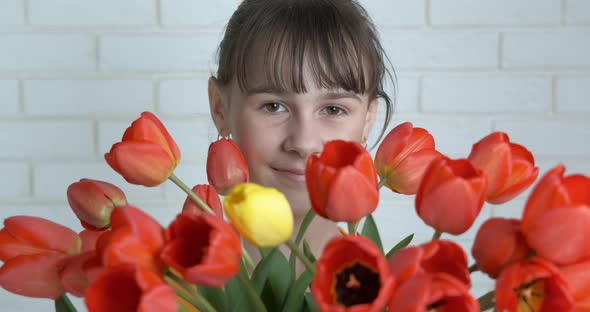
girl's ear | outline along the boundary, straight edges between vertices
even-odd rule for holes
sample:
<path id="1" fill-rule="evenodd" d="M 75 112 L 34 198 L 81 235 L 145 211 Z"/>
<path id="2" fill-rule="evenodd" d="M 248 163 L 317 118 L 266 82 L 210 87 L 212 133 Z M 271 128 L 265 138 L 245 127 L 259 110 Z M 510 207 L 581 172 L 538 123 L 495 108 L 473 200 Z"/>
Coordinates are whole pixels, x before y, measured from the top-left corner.
<path id="1" fill-rule="evenodd" d="M 222 91 L 215 78 L 216 77 L 210 77 L 208 81 L 208 94 L 210 109 L 210 113 L 214 123 L 220 135 L 225 137 L 229 135 L 229 127 L 226 125 L 228 121 L 227 114 L 227 107 L 223 95 Z"/>
<path id="2" fill-rule="evenodd" d="M 373 99 L 369 104 L 368 109 L 366 115 L 365 124 L 363 130 L 362 141 L 363 143 L 367 141 L 369 136 L 370 131 L 375 121 L 378 107 L 378 99 Z"/>

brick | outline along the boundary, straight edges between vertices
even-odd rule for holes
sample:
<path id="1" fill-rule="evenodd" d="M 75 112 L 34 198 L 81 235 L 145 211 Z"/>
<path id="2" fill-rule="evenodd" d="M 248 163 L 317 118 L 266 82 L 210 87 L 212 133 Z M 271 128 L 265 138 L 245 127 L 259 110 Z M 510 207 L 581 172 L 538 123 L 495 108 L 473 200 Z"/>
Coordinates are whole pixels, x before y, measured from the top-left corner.
<path id="1" fill-rule="evenodd" d="M 502 52 L 502 66 L 509 68 L 524 68 L 539 67 L 546 68 L 565 67 L 569 68 L 588 67 L 590 66 L 590 36 L 590 31 L 583 31 L 578 31 L 527 32 L 510 32 L 505 34 Z"/>
<path id="2" fill-rule="evenodd" d="M 203 26 L 222 26 L 226 24 L 234 11 L 239 5 L 240 1 L 236 0 L 223 0 L 217 1 L 204 5 L 202 3 L 188 0 L 161 0 L 161 7 L 162 24 L 166 26 L 192 25 Z"/>
<path id="3" fill-rule="evenodd" d="M 461 69 L 472 68 L 481 69 L 497 67 L 497 50 L 498 38 L 497 33 L 481 31 L 459 31 L 453 32 L 445 31 L 382 31 L 382 43 L 394 66 L 399 69 L 445 69 L 452 68 Z"/>
<path id="4" fill-rule="evenodd" d="M 180 80 L 168 80 L 160 82 L 159 91 L 159 111 L 169 114 L 185 114 L 196 113 L 209 115 L 209 104 L 207 86 L 208 78 L 200 78 L 202 79 Z"/>
<path id="5" fill-rule="evenodd" d="M 25 109 L 26 113 L 51 115 L 60 114 L 80 114 L 103 113 L 138 113 L 147 109 L 153 101 L 152 81 L 142 80 L 32 80 L 25 82 Z"/>
<path id="6" fill-rule="evenodd" d="M 551 112 L 551 83 L 549 78 L 530 76 L 510 76 L 470 75 L 466 76 L 448 75 L 437 75 L 424 78 L 422 84 L 422 108 L 424 112 L 467 112 L 490 113 L 535 112 Z"/>
<path id="7" fill-rule="evenodd" d="M 202 34 L 197 36 L 147 35 L 140 36 L 126 35 L 107 35 L 101 38 L 100 67 L 104 70 L 127 70 L 150 71 L 177 71 L 208 70 L 213 62 L 219 39 L 217 35 L 207 34 Z"/>
<path id="8" fill-rule="evenodd" d="M 11 80 L 0 80 L 0 113 L 15 113 L 19 111 L 19 99 L 18 82 Z"/>
<path id="9" fill-rule="evenodd" d="M 129 202 L 133 204 L 134 200 L 147 200 L 162 199 L 162 186 L 151 188 L 128 183 L 103 160 L 96 162 L 55 162 L 38 164 L 34 168 L 34 197 L 41 199 L 52 199 L 67 200 L 66 192 L 69 185 L 83 178 L 87 178 L 104 181 L 114 184 L 124 191 Z"/>
<path id="10" fill-rule="evenodd" d="M 566 18 L 566 24 L 590 24 L 590 3 L 586 0 L 566 0 L 566 10 L 565 14 Z"/>
<path id="11" fill-rule="evenodd" d="M 0 10 L 0 26 L 7 26 L 20 25 L 24 24 L 24 8 L 23 4 L 21 0 L 0 0 L 0 7 L 2 7 L 2 10 Z"/>
<path id="12" fill-rule="evenodd" d="M 31 24 L 36 25 L 146 25 L 152 25 L 156 23 L 156 5 L 155 1 L 134 0 L 128 1 L 107 0 L 98 2 L 93 2 L 70 0 L 49 1 L 37 0 L 29 0 L 28 4 L 29 18 Z"/>
<path id="13" fill-rule="evenodd" d="M 557 88 L 557 112 L 583 112 L 590 113 L 590 101 L 588 100 L 590 97 L 590 79 L 589 75 L 584 77 L 562 77 L 558 79 Z"/>
<path id="14" fill-rule="evenodd" d="M 587 121 L 572 119 L 574 120 L 563 119 L 539 120 L 498 120 L 496 123 L 496 130 L 507 132 L 510 136 L 511 140 L 527 147 L 536 157 L 548 157 L 553 156 L 558 158 L 572 156 L 578 156 L 585 157 L 590 154 L 590 145 L 584 143 L 590 142 L 590 129 Z"/>
<path id="15" fill-rule="evenodd" d="M 67 158 L 78 157 L 90 157 L 94 152 L 94 137 L 92 123 L 88 121 L 37 121 L 31 122 L 27 121 L 17 122 L 9 121 L 0 123 L 0 133 L 5 134 L 0 137 L 0 157 L 42 158 L 47 157 L 63 157 Z"/>
<path id="16" fill-rule="evenodd" d="M 414 127 L 420 127 L 429 131 L 433 136 L 435 140 L 437 150 L 446 155 L 453 158 L 464 158 L 468 156 L 471 150 L 472 145 L 491 132 L 491 127 L 489 123 L 486 119 L 480 119 L 467 116 L 463 118 L 457 118 L 453 117 L 432 119 L 408 120 L 413 122 Z M 402 122 L 396 122 L 397 125 Z"/>
<path id="17" fill-rule="evenodd" d="M 421 0 L 410 1 L 400 0 L 381 1 L 377 0 L 365 0 L 360 3 L 367 11 L 370 17 L 373 19 L 374 23 L 380 26 L 416 26 L 425 24 L 425 2 Z"/>
<path id="18" fill-rule="evenodd" d="M 0 198 L 17 198 L 28 197 L 30 192 L 30 187 L 29 166 L 23 162 L 4 161 L 0 163 L 0 171 L 3 177 L 0 183 Z"/>
<path id="19" fill-rule="evenodd" d="M 3 51 L 0 60 L 0 71 L 56 71 L 93 70 L 95 61 L 94 41 L 92 36 L 73 34 L 0 34 L 0 50 Z"/>
<path id="20" fill-rule="evenodd" d="M 430 16 L 432 25 L 540 25 L 544 24 L 559 25 L 561 17 L 561 0 L 528 0 L 514 1 L 508 0 L 486 1 L 454 0 L 432 0 L 430 6 Z"/>
<path id="21" fill-rule="evenodd" d="M 398 99 L 391 99 L 395 101 L 395 109 L 394 113 L 413 113 L 417 112 L 418 104 L 419 84 L 419 80 L 417 76 L 399 76 L 398 79 L 398 86 L 397 84 L 398 91 Z M 389 90 L 385 90 L 391 98 L 393 96 L 393 92 Z"/>

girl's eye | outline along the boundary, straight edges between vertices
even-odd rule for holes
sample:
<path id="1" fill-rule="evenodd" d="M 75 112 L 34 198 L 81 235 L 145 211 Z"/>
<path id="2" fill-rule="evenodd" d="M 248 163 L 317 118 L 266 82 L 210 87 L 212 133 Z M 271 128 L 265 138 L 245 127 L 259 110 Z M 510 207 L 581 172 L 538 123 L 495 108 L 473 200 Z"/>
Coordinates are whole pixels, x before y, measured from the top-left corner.
<path id="1" fill-rule="evenodd" d="M 261 109 L 266 112 L 273 113 L 277 113 L 281 112 L 286 111 L 286 109 L 284 105 L 280 103 L 276 102 L 270 102 L 262 105 Z"/>
<path id="2" fill-rule="evenodd" d="M 346 112 L 343 108 L 336 106 L 331 105 L 324 108 L 324 111 L 327 115 L 336 116 L 342 115 L 346 113 Z"/>

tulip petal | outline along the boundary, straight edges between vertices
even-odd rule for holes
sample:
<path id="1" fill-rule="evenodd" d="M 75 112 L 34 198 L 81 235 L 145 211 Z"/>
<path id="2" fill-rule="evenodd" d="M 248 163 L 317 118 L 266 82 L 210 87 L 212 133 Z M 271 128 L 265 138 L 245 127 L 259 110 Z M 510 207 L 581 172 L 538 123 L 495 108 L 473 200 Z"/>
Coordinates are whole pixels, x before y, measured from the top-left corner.
<path id="1" fill-rule="evenodd" d="M 20 295 L 30 297 L 55 299 L 62 295 L 65 291 L 61 283 L 58 273 L 59 269 L 58 264 L 64 256 L 56 253 L 45 253 L 41 254 L 18 256 L 6 261 L 0 269 L 0 286 L 9 291 Z"/>
<path id="2" fill-rule="evenodd" d="M 552 207 L 561 206 L 568 201 L 569 196 L 567 190 L 560 187 L 565 169 L 564 165 L 558 165 L 544 175 L 533 190 L 526 203 L 522 219 L 523 228 L 528 228 L 528 221 L 536 218 L 544 213 Z"/>
<path id="3" fill-rule="evenodd" d="M 71 256 L 65 259 L 61 263 L 63 269 L 59 273 L 60 280 L 65 290 L 75 296 L 79 297 L 83 297 L 87 288 L 90 286 L 90 282 L 84 269 L 86 262 L 90 260 L 95 256 L 93 252 L 86 252 L 81 254 Z"/>
<path id="4" fill-rule="evenodd" d="M 337 173 L 332 183 L 331 187 L 333 191 L 329 193 L 326 205 L 328 207 L 337 207 L 340 209 L 329 209 L 324 212 L 328 218 L 333 221 L 357 222 L 362 218 L 372 213 L 377 208 L 379 197 L 377 186 L 369 181 L 368 178 L 353 167 L 346 167 Z"/>
<path id="5" fill-rule="evenodd" d="M 122 138 L 122 142 L 136 142 L 155 143 L 161 147 L 171 159 L 176 159 L 169 145 L 169 142 L 163 132 L 164 127 L 161 123 L 153 114 L 144 112 L 141 117 L 135 120 L 125 132 Z"/>
<path id="6" fill-rule="evenodd" d="M 151 249 L 160 249 L 164 243 L 164 230 L 160 224 L 152 217 L 141 210 L 128 204 L 127 206 L 114 210 L 111 218 L 112 228 L 117 229 L 120 227 L 129 227 L 132 232 L 137 236 L 142 243 Z"/>
<path id="7" fill-rule="evenodd" d="M 173 157 L 176 161 L 180 160 L 181 156 L 180 150 L 165 126 L 163 124 L 153 113 L 149 112 L 143 112 L 140 116 L 150 120 L 157 126 L 166 140 L 168 144 L 167 145 L 172 153 L 174 157 Z"/>
<path id="8" fill-rule="evenodd" d="M 153 143 L 143 142 L 129 142 L 115 143 L 110 152 L 105 155 L 105 159 L 110 166 L 121 175 L 128 183 L 143 185 L 149 187 L 157 186 L 165 181 L 170 176 L 176 165 L 163 148 L 159 145 Z"/>
<path id="9" fill-rule="evenodd" d="M 178 307 L 176 294 L 172 288 L 168 285 L 164 284 L 163 285 L 157 286 L 145 293 L 144 294 L 139 304 L 137 311 L 140 312 L 175 312 L 179 311 Z"/>
<path id="10" fill-rule="evenodd" d="M 433 149 L 424 149 L 408 155 L 403 161 L 401 161 L 394 171 L 392 171 L 388 178 L 386 185 L 388 187 L 394 191 L 399 193 L 409 195 L 416 194 L 421 181 L 428 166 L 433 160 L 442 156 L 439 152 Z"/>

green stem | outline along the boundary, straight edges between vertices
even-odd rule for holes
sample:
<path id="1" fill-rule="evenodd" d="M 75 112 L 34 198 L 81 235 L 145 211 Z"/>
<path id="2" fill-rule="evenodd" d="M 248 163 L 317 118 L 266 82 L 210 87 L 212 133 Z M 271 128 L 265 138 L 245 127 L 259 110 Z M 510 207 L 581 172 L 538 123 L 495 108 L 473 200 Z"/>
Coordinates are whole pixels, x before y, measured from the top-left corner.
<path id="1" fill-rule="evenodd" d="M 70 300 L 69 297 L 65 294 L 63 294 L 63 295 L 56 299 L 54 303 L 55 306 L 55 310 L 59 312 L 76 312 L 77 310 Z"/>
<path id="2" fill-rule="evenodd" d="M 383 187 L 388 181 L 387 177 L 382 178 L 379 182 L 378 187 L 379 189 Z"/>
<path id="3" fill-rule="evenodd" d="M 495 306 L 494 297 L 494 291 L 491 291 L 487 293 L 478 298 L 478 302 L 480 307 L 480 311 L 485 311 L 490 309 L 494 307 Z"/>
<path id="4" fill-rule="evenodd" d="M 479 268 L 475 262 L 473 265 L 472 263 L 471 267 L 470 265 L 468 269 L 469 273 L 473 273 L 474 272 L 479 271 Z"/>
<path id="5" fill-rule="evenodd" d="M 312 275 L 315 274 L 315 267 L 299 248 L 297 246 L 292 240 L 288 240 L 287 239 L 286 244 L 291 250 L 302 262 L 306 268 Z"/>
<path id="6" fill-rule="evenodd" d="M 214 214 L 214 213 L 210 207 L 197 195 L 181 180 L 172 173 L 169 177 L 168 179 L 170 180 L 182 189 L 188 196 L 194 202 L 202 209 L 207 212 Z"/>
<path id="7" fill-rule="evenodd" d="M 347 223 L 348 227 L 349 234 L 354 235 L 356 235 L 357 228 L 359 223 L 357 222 L 349 222 L 351 223 Z"/>
<path id="8" fill-rule="evenodd" d="M 434 241 L 439 240 L 442 234 L 442 232 L 437 230 L 435 230 L 435 233 L 433 235 L 431 240 Z"/>
<path id="9" fill-rule="evenodd" d="M 254 288 L 253 287 L 250 280 L 244 275 L 245 272 L 240 271 L 237 275 L 237 277 L 242 286 L 244 287 L 247 294 L 251 299 L 254 305 L 255 305 L 256 311 L 264 312 L 268 311 L 267 310 L 258 294 Z"/>
<path id="10" fill-rule="evenodd" d="M 299 228 L 298 232 L 296 236 L 295 243 L 296 246 L 299 246 L 304 237 L 304 235 L 307 229 L 315 217 L 316 215 L 314 211 L 310 208 L 304 217 L 304 218 Z M 296 257 L 295 253 L 292 252 L 290 255 L 289 260 L 292 272 L 295 272 L 296 268 Z"/>
<path id="11" fill-rule="evenodd" d="M 169 284 L 175 291 L 177 295 L 181 297 L 192 305 L 198 309 L 203 312 L 217 312 L 217 310 L 202 296 L 196 291 L 185 281 L 174 274 L 170 272 L 166 272 L 165 277 L 168 281 L 172 281 L 181 286 L 183 290 L 181 290 L 173 286 L 173 284 Z M 190 295 L 186 294 L 189 293 Z"/>

